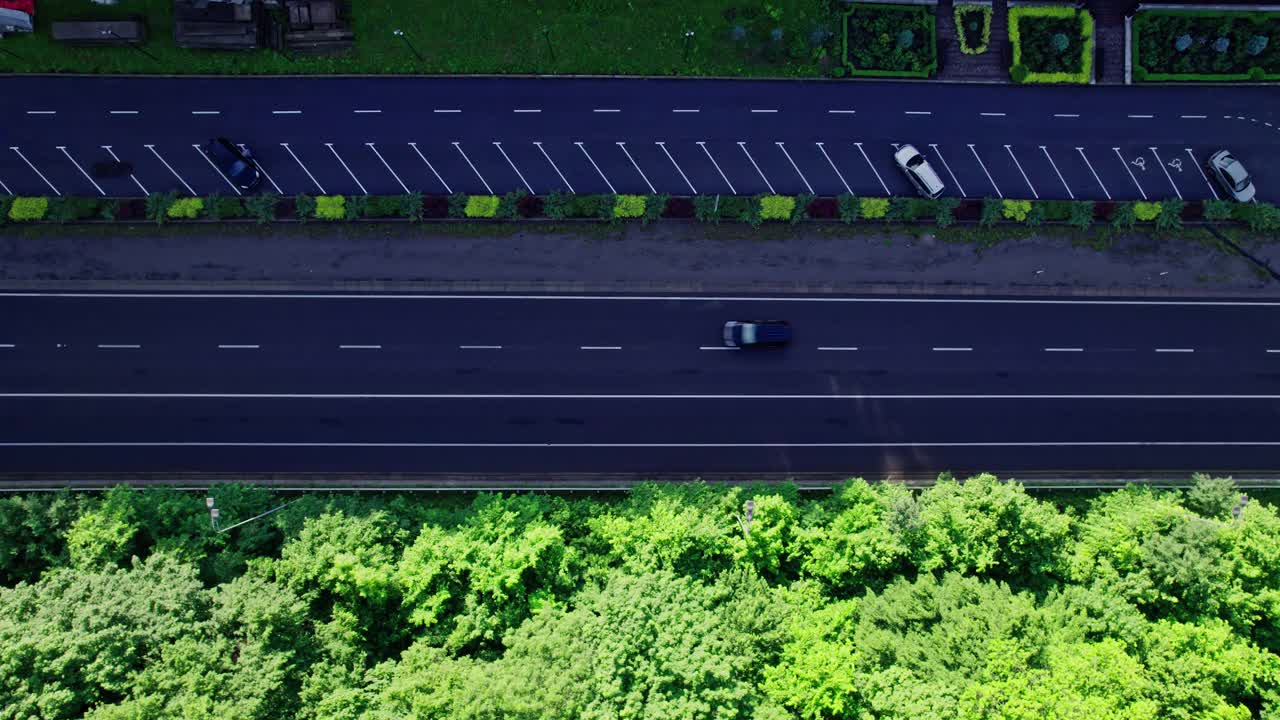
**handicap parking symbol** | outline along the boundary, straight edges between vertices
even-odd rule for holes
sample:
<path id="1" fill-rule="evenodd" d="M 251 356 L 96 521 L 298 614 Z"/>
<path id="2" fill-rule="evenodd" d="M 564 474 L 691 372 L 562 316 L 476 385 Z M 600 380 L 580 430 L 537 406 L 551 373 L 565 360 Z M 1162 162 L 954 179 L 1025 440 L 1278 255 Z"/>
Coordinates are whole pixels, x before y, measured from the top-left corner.
<path id="1" fill-rule="evenodd" d="M 1167 163 L 1170 167 L 1176 169 L 1180 174 L 1182 171 L 1182 162 L 1180 158 L 1173 158 Z"/>
<path id="2" fill-rule="evenodd" d="M 1146 167 L 1145 162 L 1145 157 L 1139 156 L 1131 161 L 1132 164 L 1140 169 L 1140 170 L 1145 172 Z"/>

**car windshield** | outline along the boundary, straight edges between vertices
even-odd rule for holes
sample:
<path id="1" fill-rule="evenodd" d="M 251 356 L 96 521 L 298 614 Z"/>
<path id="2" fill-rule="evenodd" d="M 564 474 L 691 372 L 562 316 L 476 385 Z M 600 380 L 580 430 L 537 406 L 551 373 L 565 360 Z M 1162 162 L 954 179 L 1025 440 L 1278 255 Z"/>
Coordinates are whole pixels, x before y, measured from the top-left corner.
<path id="1" fill-rule="evenodd" d="M 235 160 L 230 167 L 230 175 L 237 180 L 252 178 L 252 166 L 240 160 Z"/>
<path id="2" fill-rule="evenodd" d="M 757 334 L 755 324 L 747 324 L 741 327 L 742 344 L 751 344 L 756 342 Z"/>
<path id="3" fill-rule="evenodd" d="M 906 165 L 910 168 L 916 168 L 924 164 L 924 159 L 922 155 L 915 155 L 907 161 Z"/>

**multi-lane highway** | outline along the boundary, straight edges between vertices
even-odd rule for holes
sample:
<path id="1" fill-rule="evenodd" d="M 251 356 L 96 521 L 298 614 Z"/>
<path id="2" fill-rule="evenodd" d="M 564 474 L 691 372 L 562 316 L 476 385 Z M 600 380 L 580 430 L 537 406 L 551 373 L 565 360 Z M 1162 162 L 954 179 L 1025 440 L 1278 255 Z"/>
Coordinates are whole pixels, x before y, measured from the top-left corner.
<path id="1" fill-rule="evenodd" d="M 18 78 L 0 80 L 6 102 L 0 112 L 0 191 L 23 194 L 79 194 L 123 196 L 170 190 L 185 194 L 237 193 L 197 147 L 216 134 L 253 147 L 268 178 L 262 189 L 287 194 L 361 194 L 536 191 L 703 194 L 803 193 L 910 194 L 910 187 L 891 162 L 894 146 L 912 142 L 931 158 L 952 196 L 1079 199 L 1210 198 L 1219 194 L 1201 167 L 1208 154 L 1225 146 L 1254 173 L 1262 200 L 1280 199 L 1280 105 L 1268 87 L 1019 87 L 892 83 L 478 78 L 266 78 Z M 92 166 L 115 158 L 132 164 L 132 175 L 95 177 Z"/>
<path id="2" fill-rule="evenodd" d="M 0 301 L 0 471 L 439 472 L 850 472 L 878 476 L 888 471 L 956 470 L 1274 470 L 1280 458 L 1280 302 L 1219 302 L 831 297 L 454 296 L 257 294 L 2 294 Z M 786 350 L 755 352 L 722 349 L 719 330 L 726 319 L 785 318 L 795 323 L 797 341 Z"/>

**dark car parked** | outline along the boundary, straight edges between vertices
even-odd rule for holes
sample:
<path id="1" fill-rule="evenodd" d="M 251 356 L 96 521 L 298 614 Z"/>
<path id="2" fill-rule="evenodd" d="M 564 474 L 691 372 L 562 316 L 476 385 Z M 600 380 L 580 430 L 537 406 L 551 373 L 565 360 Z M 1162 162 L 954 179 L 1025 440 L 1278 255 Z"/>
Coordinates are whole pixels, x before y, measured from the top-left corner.
<path id="1" fill-rule="evenodd" d="M 742 348 L 755 347 L 778 347 L 787 345 L 792 340 L 792 329 L 789 321 L 779 320 L 760 320 L 756 321 L 730 321 L 725 323 L 723 330 L 723 338 L 725 346 Z"/>
<path id="2" fill-rule="evenodd" d="M 252 152 L 247 145 L 242 148 L 232 143 L 226 137 L 219 137 L 209 141 L 204 148 L 205 153 L 226 176 L 233 183 L 243 192 L 252 192 L 262 181 L 262 174 L 253 158 Z"/>

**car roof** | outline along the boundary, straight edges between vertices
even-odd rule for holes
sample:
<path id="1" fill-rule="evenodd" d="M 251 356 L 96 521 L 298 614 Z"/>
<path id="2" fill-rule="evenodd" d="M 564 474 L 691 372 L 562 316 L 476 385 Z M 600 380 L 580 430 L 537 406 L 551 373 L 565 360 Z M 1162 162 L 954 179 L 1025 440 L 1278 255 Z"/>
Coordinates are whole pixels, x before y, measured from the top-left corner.
<path id="1" fill-rule="evenodd" d="M 944 186 L 940 178 L 929 163 L 925 160 L 919 165 L 911 169 L 931 193 L 936 193 L 942 190 Z"/>

